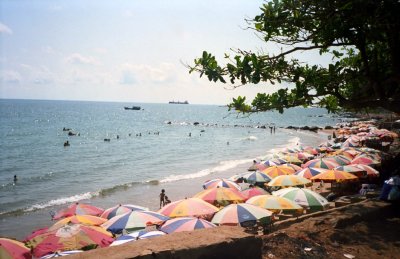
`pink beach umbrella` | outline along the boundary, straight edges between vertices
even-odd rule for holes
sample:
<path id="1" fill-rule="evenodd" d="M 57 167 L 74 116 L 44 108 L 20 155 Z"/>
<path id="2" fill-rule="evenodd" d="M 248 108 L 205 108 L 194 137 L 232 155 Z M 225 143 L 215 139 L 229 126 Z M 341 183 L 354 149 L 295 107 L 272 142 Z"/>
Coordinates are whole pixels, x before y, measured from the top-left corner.
<path id="1" fill-rule="evenodd" d="M 110 219 L 115 216 L 123 214 L 128 212 L 135 211 L 139 211 L 150 210 L 147 208 L 135 205 L 130 204 L 126 204 L 122 205 L 120 204 L 118 205 L 113 207 L 105 210 L 101 215 L 100 217 L 108 219 Z"/>
<path id="2" fill-rule="evenodd" d="M 30 249 L 24 245 L 24 243 L 14 240 L 6 238 L 0 238 L 0 258 L 3 259 L 25 259 L 32 258 L 32 256 L 30 252 Z"/>
<path id="3" fill-rule="evenodd" d="M 319 159 L 314 159 L 309 161 L 306 163 L 305 163 L 303 167 L 312 167 L 328 169 L 332 169 L 340 165 L 336 162 L 334 162 L 329 160 L 318 158 Z"/>
<path id="4" fill-rule="evenodd" d="M 158 211 L 158 212 L 171 218 L 182 217 L 196 217 L 211 218 L 219 209 L 211 204 L 201 199 L 197 198 L 187 198 L 185 199 L 179 200 L 166 205 Z"/>
<path id="5" fill-rule="evenodd" d="M 160 230 L 168 234 L 176 232 L 193 231 L 197 229 L 212 228 L 216 227 L 216 225 L 206 220 L 198 218 L 190 217 L 183 217 L 179 218 L 171 219 L 165 222 L 160 228 Z"/>
<path id="6" fill-rule="evenodd" d="M 219 187 L 233 188 L 239 190 L 240 192 L 241 188 L 238 184 L 231 180 L 227 179 L 219 178 L 221 179 L 214 179 L 206 181 L 203 185 L 203 188 L 206 189 L 214 188 Z"/>
<path id="7" fill-rule="evenodd" d="M 355 158 L 351 161 L 351 164 L 359 164 L 370 165 L 379 164 L 380 162 L 376 160 L 375 160 L 372 158 L 364 156 L 359 156 Z"/>
<path id="8" fill-rule="evenodd" d="M 367 172 L 367 177 L 379 177 L 379 171 L 375 169 L 370 166 L 362 164 L 352 164 L 352 166 L 359 168 Z"/>
<path id="9" fill-rule="evenodd" d="M 263 189 L 259 187 L 251 187 L 251 188 L 244 190 L 241 192 L 246 199 L 246 200 L 252 197 L 259 195 L 264 195 L 269 193 Z"/>
<path id="10" fill-rule="evenodd" d="M 303 177 L 307 179 L 311 179 L 312 177 L 317 175 L 328 170 L 328 169 L 321 168 L 307 167 L 303 169 L 300 169 L 302 170 L 296 172 L 295 175 L 297 175 Z"/>
<path id="11" fill-rule="evenodd" d="M 67 217 L 75 215 L 88 215 L 99 216 L 103 213 L 104 209 L 89 204 L 81 203 L 74 203 L 67 208 L 58 212 L 53 218 L 55 220 L 65 217 Z"/>

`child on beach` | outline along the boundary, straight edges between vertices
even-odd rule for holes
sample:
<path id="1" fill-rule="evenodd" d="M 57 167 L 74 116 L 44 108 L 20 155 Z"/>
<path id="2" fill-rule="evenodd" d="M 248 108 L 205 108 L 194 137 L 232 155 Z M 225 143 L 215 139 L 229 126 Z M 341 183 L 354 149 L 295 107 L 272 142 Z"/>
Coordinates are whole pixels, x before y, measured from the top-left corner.
<path id="1" fill-rule="evenodd" d="M 165 204 L 165 191 L 166 190 L 162 189 L 160 195 L 159 193 L 160 201 L 160 208 L 162 208 Z"/>

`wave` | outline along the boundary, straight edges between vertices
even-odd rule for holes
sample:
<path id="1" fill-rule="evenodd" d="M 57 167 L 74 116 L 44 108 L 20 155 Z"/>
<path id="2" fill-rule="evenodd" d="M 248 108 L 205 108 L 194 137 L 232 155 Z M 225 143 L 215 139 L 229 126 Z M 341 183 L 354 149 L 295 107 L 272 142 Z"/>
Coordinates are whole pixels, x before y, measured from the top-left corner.
<path id="1" fill-rule="evenodd" d="M 164 183 L 178 181 L 182 180 L 193 179 L 203 177 L 217 172 L 221 172 L 226 171 L 235 167 L 241 164 L 248 163 L 252 161 L 251 159 L 243 159 L 241 160 L 237 160 L 221 161 L 216 167 L 212 168 L 204 169 L 195 173 L 189 174 L 185 174 L 171 175 L 159 181 L 160 183 Z"/>
<path id="2" fill-rule="evenodd" d="M 258 138 L 255 136 L 249 136 L 243 139 L 244 140 L 256 141 Z"/>

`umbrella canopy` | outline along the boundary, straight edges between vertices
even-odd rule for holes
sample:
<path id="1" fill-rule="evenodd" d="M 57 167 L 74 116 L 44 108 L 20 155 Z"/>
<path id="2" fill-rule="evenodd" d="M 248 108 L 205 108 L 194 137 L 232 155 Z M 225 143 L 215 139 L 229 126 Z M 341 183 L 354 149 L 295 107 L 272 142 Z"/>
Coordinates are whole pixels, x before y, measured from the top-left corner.
<path id="1" fill-rule="evenodd" d="M 292 168 L 287 166 L 272 166 L 267 168 L 262 171 L 261 172 L 265 174 L 271 178 L 273 179 L 274 178 L 280 175 L 287 175 L 292 174 L 296 171 Z"/>
<path id="2" fill-rule="evenodd" d="M 108 219 L 110 219 L 115 216 L 118 215 L 119 215 L 132 211 L 139 211 L 150 210 L 147 208 L 135 205 L 130 204 L 126 204 L 122 205 L 120 204 L 118 205 L 107 209 L 102 213 L 100 217 Z"/>
<path id="3" fill-rule="evenodd" d="M 278 176 L 271 180 L 267 185 L 270 186 L 272 186 L 287 187 L 292 186 L 299 186 L 310 185 L 311 183 L 311 181 L 307 179 L 297 175 L 280 175 L 282 176 Z"/>
<path id="4" fill-rule="evenodd" d="M 157 212 L 147 211 L 133 211 L 117 216 L 112 218 L 102 225 L 102 227 L 115 234 L 120 234 L 123 230 L 132 231 L 146 228 L 147 225 L 160 224 L 169 219 L 170 218 Z"/>
<path id="5" fill-rule="evenodd" d="M 231 204 L 220 211 L 216 213 L 211 222 L 218 225 L 239 225 L 244 226 L 255 225 L 257 221 L 259 221 L 264 224 L 271 221 L 272 212 L 250 204 Z"/>
<path id="6" fill-rule="evenodd" d="M 123 235 L 117 238 L 110 246 L 114 246 L 123 244 L 128 242 L 135 241 L 139 239 L 146 239 L 164 235 L 166 235 L 167 234 L 161 231 L 148 231 L 142 230 L 140 231 L 136 231 L 126 235 Z"/>
<path id="7" fill-rule="evenodd" d="M 241 192 L 246 199 L 246 200 L 254 196 L 267 194 L 269 193 L 265 190 L 259 187 L 253 187 L 246 189 Z"/>
<path id="8" fill-rule="evenodd" d="M 0 258 L 9 259 L 16 259 L 14 258 L 20 259 L 24 258 L 29 259 L 27 258 L 32 258 L 32 256 L 28 247 L 26 247 L 24 243 L 14 240 L 6 238 L 0 238 Z"/>
<path id="9" fill-rule="evenodd" d="M 379 171 L 367 165 L 361 164 L 352 164 L 352 166 L 359 168 L 365 171 L 366 171 L 367 175 L 367 177 L 379 177 Z"/>
<path id="10" fill-rule="evenodd" d="M 213 188 L 204 190 L 200 192 L 193 196 L 195 198 L 199 198 L 211 204 L 220 205 L 225 206 L 232 203 L 240 203 L 244 202 L 245 198 L 238 190 L 231 188 L 220 187 L 218 188 Z"/>
<path id="11" fill-rule="evenodd" d="M 269 176 L 258 171 L 254 171 L 249 173 L 243 174 L 243 179 L 248 183 L 254 184 L 257 183 L 266 183 L 270 181 L 271 179 Z"/>
<path id="12" fill-rule="evenodd" d="M 46 227 L 44 228 L 38 229 L 34 231 L 23 240 L 23 242 L 27 243 L 25 242 L 27 242 L 36 236 L 44 233 L 48 232 L 48 228 Z"/>
<path id="13" fill-rule="evenodd" d="M 182 217 L 200 217 L 211 218 L 219 209 L 211 204 L 199 198 L 188 198 L 180 200 L 168 204 L 159 210 L 158 212 L 171 218 Z"/>
<path id="14" fill-rule="evenodd" d="M 216 227 L 216 225 L 206 220 L 192 217 L 184 217 L 180 218 L 177 218 L 166 221 L 161 227 L 160 230 L 169 234 L 175 232 L 192 231 L 197 229 L 210 228 Z"/>
<path id="15" fill-rule="evenodd" d="M 269 195 L 262 195 L 258 196 L 255 196 L 246 201 L 246 203 L 254 205 L 274 212 L 284 211 L 285 212 L 298 212 L 302 211 L 302 207 L 294 202 L 286 198 Z"/>
<path id="16" fill-rule="evenodd" d="M 60 220 L 54 224 L 49 228 L 49 231 L 55 230 L 60 228 L 70 223 L 77 224 L 89 225 L 94 226 L 99 226 L 107 221 L 108 220 L 100 217 L 89 215 L 75 215 Z"/>
<path id="17" fill-rule="evenodd" d="M 332 169 L 337 166 L 339 166 L 340 165 L 336 162 L 331 161 L 329 160 L 318 158 L 319 159 L 314 159 L 309 161 L 306 163 L 305 163 L 303 167 L 312 167 L 328 169 Z"/>
<path id="18" fill-rule="evenodd" d="M 234 188 L 240 191 L 241 189 L 241 188 L 238 184 L 231 180 L 221 178 L 223 179 L 214 179 L 206 181 L 203 185 L 203 188 L 206 189 L 214 188 L 219 187 Z"/>
<path id="19" fill-rule="evenodd" d="M 338 163 L 340 165 L 347 165 L 351 163 L 351 159 L 350 159 L 347 157 L 343 155 L 337 155 L 333 156 L 330 156 L 323 159 L 331 161 Z"/>
<path id="20" fill-rule="evenodd" d="M 298 157 L 297 153 L 290 153 L 292 154 L 282 156 L 281 158 L 285 160 L 289 163 L 297 164 L 301 164 L 302 162 L 302 160 Z"/>
<path id="21" fill-rule="evenodd" d="M 325 182 L 338 182 L 353 181 L 357 181 L 358 179 L 358 177 L 350 173 L 348 173 L 344 171 L 333 170 L 329 170 L 327 171 L 322 173 L 315 176 L 310 179 L 313 181 L 319 181 L 323 180 Z"/>
<path id="22" fill-rule="evenodd" d="M 368 165 L 372 165 L 376 164 L 375 165 L 380 163 L 379 161 L 369 157 L 365 156 L 358 156 L 354 158 L 351 162 L 351 164 L 361 164 Z"/>
<path id="23" fill-rule="evenodd" d="M 312 211 L 317 211 L 322 210 L 328 206 L 329 204 L 328 200 L 323 197 L 319 194 L 308 189 L 300 188 L 294 188 L 290 187 L 273 192 L 273 195 L 276 196 L 283 197 L 295 202 L 296 203 L 304 208 L 308 209 Z"/>
<path id="24" fill-rule="evenodd" d="M 282 166 L 286 166 L 291 168 L 295 170 L 295 172 L 296 172 L 302 169 L 300 166 L 294 164 L 288 163 L 284 164 L 282 164 Z"/>
<path id="25" fill-rule="evenodd" d="M 67 208 L 56 213 L 54 217 L 52 218 L 55 220 L 65 217 L 67 217 L 75 215 L 87 215 L 100 216 L 103 212 L 104 210 L 95 206 L 88 204 L 80 203 L 76 203 L 71 205 Z"/>
<path id="26" fill-rule="evenodd" d="M 271 166 L 275 166 L 287 163 L 288 161 L 285 160 L 280 158 L 275 158 L 273 159 L 264 161 L 263 164 L 267 166 L 267 167 Z"/>
<path id="27" fill-rule="evenodd" d="M 64 252 L 59 251 L 51 254 L 46 255 L 40 258 L 41 259 L 47 259 L 59 257 L 71 255 L 83 252 L 83 250 L 72 250 L 70 251 L 62 251 Z"/>
<path id="28" fill-rule="evenodd" d="M 343 171 L 356 175 L 358 177 L 362 178 L 367 176 L 367 172 L 364 170 L 360 168 L 353 165 L 347 165 L 343 166 L 339 166 L 335 168 L 334 169 L 334 170 Z"/>
<path id="29" fill-rule="evenodd" d="M 328 170 L 329 169 L 317 168 L 311 167 L 307 167 L 303 169 L 302 169 L 294 174 L 305 178 L 308 179 L 312 178 L 312 177 Z"/>
<path id="30" fill-rule="evenodd" d="M 101 227 L 93 226 L 87 226 L 79 224 L 73 225 L 67 225 L 56 230 L 45 233 L 37 236 L 30 240 L 29 243 L 33 248 L 33 255 L 36 257 L 40 257 L 50 253 L 60 251 L 77 250 L 89 245 L 97 245 L 101 247 L 105 247 L 110 245 L 113 241 L 112 234 Z"/>

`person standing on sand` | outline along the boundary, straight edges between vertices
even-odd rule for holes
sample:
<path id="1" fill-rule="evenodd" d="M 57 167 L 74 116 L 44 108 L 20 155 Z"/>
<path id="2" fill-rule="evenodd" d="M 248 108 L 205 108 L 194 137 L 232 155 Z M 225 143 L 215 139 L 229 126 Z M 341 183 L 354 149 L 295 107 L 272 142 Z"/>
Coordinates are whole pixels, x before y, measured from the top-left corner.
<path id="1" fill-rule="evenodd" d="M 159 194 L 160 200 L 160 208 L 162 208 L 165 204 L 165 191 L 166 190 L 162 189 L 160 195 Z"/>

